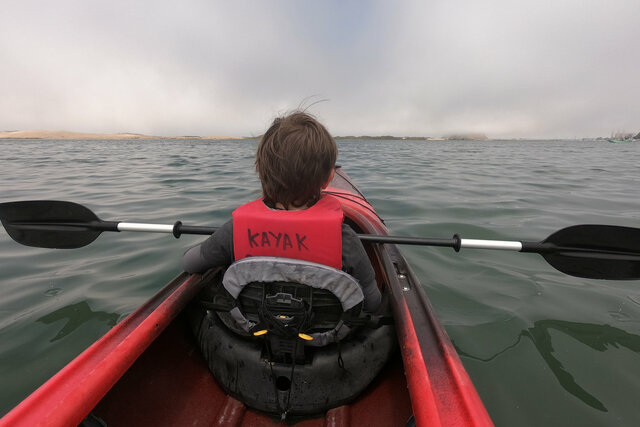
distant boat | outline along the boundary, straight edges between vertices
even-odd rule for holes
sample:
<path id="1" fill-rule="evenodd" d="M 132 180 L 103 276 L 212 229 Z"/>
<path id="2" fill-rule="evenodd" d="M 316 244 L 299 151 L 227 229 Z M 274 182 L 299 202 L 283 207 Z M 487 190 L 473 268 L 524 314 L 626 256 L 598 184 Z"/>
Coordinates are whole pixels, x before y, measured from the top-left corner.
<path id="1" fill-rule="evenodd" d="M 631 139 L 623 140 L 608 139 L 606 139 L 610 142 L 613 143 L 629 143 L 635 141 Z"/>

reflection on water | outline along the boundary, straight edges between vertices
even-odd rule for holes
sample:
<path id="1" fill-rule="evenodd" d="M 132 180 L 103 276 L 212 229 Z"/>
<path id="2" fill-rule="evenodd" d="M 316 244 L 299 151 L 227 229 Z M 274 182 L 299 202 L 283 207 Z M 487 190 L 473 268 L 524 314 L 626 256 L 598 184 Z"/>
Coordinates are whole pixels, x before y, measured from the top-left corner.
<path id="1" fill-rule="evenodd" d="M 89 305 L 85 300 L 80 302 L 64 307 L 37 319 L 37 321 L 46 324 L 51 324 L 61 320 L 67 320 L 62 328 L 50 342 L 53 342 L 63 338 L 77 329 L 83 324 L 93 320 L 106 324 L 111 327 L 115 326 L 120 315 L 117 313 L 109 313 L 102 311 L 92 311 Z"/>
<path id="2" fill-rule="evenodd" d="M 636 353 L 640 353 L 640 337 L 609 325 L 601 325 L 548 319 L 536 321 L 533 327 L 521 331 L 515 343 L 510 345 L 489 358 L 481 358 L 471 355 L 456 347 L 460 356 L 486 362 L 490 361 L 518 346 L 523 337 L 530 339 L 563 388 L 589 406 L 603 412 L 608 412 L 607 408 L 594 396 L 577 383 L 574 377 L 562 364 L 559 359 L 554 356 L 555 352 L 550 331 L 554 330 L 565 334 L 599 352 L 603 352 L 612 347 L 616 348 L 624 347 Z"/>

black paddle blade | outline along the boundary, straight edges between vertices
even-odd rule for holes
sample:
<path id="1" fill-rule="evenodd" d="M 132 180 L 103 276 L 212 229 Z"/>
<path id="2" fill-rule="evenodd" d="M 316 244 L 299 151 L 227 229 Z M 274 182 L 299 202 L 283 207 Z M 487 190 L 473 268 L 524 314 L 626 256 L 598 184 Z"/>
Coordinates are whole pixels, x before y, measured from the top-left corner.
<path id="1" fill-rule="evenodd" d="M 558 231 L 547 238 L 542 244 L 550 244 L 550 251 L 539 251 L 550 265 L 564 273 L 579 277 L 598 279 L 623 280 L 631 280 L 640 279 L 640 229 L 620 226 L 600 225 L 576 225 Z"/>
<path id="2" fill-rule="evenodd" d="M 94 241 L 100 234 L 102 230 L 100 226 L 102 222 L 93 212 L 81 205 L 72 202 L 58 201 L 22 201 L 18 202 L 0 203 L 0 219 L 10 237 L 17 242 L 29 246 L 47 248 L 60 248 L 64 249 L 79 248 L 87 245 Z"/>

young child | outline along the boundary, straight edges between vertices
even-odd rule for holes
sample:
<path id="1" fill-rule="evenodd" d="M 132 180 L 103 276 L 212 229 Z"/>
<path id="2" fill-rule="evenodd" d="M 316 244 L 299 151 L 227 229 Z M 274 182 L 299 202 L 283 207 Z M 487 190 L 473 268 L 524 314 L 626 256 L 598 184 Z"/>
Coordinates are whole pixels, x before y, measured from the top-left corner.
<path id="1" fill-rule="evenodd" d="M 228 266 L 236 260 L 250 256 L 274 256 L 301 259 L 331 266 L 344 271 L 359 281 L 364 295 L 363 309 L 368 312 L 375 312 L 380 305 L 381 295 L 375 280 L 375 274 L 362 244 L 352 229 L 344 223 L 342 209 L 337 199 L 320 192 L 328 186 L 333 177 L 337 153 L 336 142 L 321 123 L 305 112 L 295 112 L 275 120 L 259 142 L 255 163 L 262 187 L 263 197 L 240 207 L 234 211 L 233 217 L 204 242 L 188 250 L 183 257 L 183 269 L 190 273 L 201 273 L 215 266 Z"/>

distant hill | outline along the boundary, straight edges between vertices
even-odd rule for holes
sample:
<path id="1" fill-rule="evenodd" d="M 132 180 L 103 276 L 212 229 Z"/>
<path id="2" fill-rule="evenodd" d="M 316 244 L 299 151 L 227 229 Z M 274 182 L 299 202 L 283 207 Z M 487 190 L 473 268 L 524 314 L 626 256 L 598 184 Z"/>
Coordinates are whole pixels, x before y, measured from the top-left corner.
<path id="1" fill-rule="evenodd" d="M 488 137 L 486 135 L 479 133 L 456 133 L 458 134 L 454 134 L 446 135 L 444 138 L 448 140 L 462 140 L 483 141 L 488 140 Z"/>
<path id="2" fill-rule="evenodd" d="M 438 137 L 412 136 L 395 136 L 391 135 L 373 136 L 368 135 L 358 136 L 335 136 L 335 140 L 423 140 L 439 141 L 446 140 L 466 140 L 485 141 L 489 139 L 486 135 L 478 133 L 457 133 Z"/>
<path id="3" fill-rule="evenodd" d="M 459 133 L 438 137 L 410 136 L 395 136 L 391 135 L 373 136 L 368 135 L 358 136 L 336 136 L 335 140 L 475 140 L 484 141 L 489 139 L 486 135 L 478 133 Z"/>
<path id="4" fill-rule="evenodd" d="M 337 140 L 425 140 L 425 137 L 418 137 L 412 136 L 402 137 L 389 135 L 375 136 L 371 136 L 366 135 L 362 136 L 335 136 L 334 138 Z"/>

